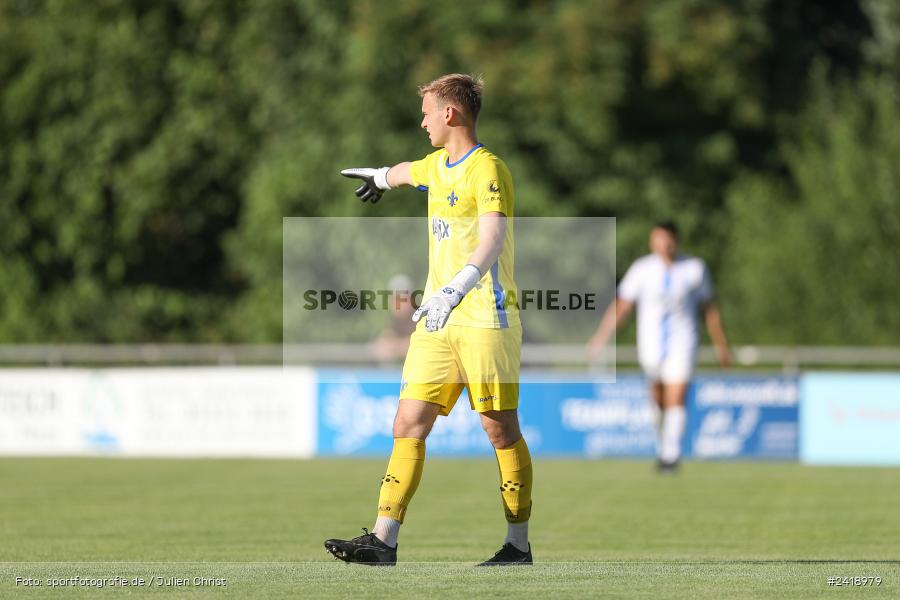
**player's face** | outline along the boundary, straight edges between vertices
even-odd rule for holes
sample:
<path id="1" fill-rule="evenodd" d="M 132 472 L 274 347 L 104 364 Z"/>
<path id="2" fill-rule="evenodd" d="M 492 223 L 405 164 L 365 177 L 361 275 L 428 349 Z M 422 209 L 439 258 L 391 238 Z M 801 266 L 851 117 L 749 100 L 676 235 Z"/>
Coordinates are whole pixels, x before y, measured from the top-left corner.
<path id="1" fill-rule="evenodd" d="M 653 253 L 668 259 L 672 259 L 676 256 L 678 245 L 678 241 L 670 232 L 660 228 L 655 228 L 651 231 L 650 240 L 650 248 Z"/>
<path id="2" fill-rule="evenodd" d="M 430 141 L 433 147 L 445 147 L 449 130 L 449 126 L 447 122 L 446 115 L 448 108 L 439 103 L 432 93 L 426 93 L 422 99 L 422 105 L 423 119 L 420 126 L 428 132 Z"/>

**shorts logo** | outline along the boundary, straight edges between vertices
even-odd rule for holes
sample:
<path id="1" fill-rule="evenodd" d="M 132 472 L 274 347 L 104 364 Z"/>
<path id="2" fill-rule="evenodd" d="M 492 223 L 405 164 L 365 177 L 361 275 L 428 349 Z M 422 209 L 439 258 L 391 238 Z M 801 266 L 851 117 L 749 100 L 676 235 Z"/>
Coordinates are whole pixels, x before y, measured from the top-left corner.
<path id="1" fill-rule="evenodd" d="M 459 197 L 455 194 L 455 191 L 451 190 L 451 194 L 447 196 L 448 203 L 449 201 L 449 206 L 454 207 L 458 201 Z"/>
<path id="2" fill-rule="evenodd" d="M 432 217 L 432 233 L 437 241 L 439 242 L 450 237 L 451 234 L 450 229 L 450 224 L 438 217 Z"/>
<path id="3" fill-rule="evenodd" d="M 488 191 L 495 194 L 500 192 L 499 187 L 496 180 L 491 180 L 488 185 Z"/>
<path id="4" fill-rule="evenodd" d="M 496 395 L 491 395 L 486 397 L 480 398 L 478 398 L 478 402 L 481 403 L 490 402 L 495 400 L 496 399 Z"/>

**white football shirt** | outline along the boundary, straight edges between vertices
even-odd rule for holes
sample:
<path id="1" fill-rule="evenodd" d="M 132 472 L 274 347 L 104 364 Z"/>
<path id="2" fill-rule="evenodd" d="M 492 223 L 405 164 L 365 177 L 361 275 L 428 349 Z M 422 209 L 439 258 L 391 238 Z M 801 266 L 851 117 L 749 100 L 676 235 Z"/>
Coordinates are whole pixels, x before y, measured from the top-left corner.
<path id="1" fill-rule="evenodd" d="M 699 306 L 712 300 L 714 292 L 708 268 L 700 258 L 680 254 L 669 266 L 657 254 L 650 254 L 635 261 L 628 270 L 619 285 L 617 296 L 637 305 L 637 331 L 639 360 L 643 366 L 658 365 L 669 359 L 693 362 L 700 339 L 699 324 Z"/>

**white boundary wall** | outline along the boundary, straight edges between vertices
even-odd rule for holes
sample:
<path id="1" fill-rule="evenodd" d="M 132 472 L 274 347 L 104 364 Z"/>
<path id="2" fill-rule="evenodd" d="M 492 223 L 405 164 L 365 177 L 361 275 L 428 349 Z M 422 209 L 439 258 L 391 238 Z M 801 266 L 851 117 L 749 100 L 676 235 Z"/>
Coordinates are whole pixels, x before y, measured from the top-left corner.
<path id="1" fill-rule="evenodd" d="M 0 455 L 80 455 L 203 457 L 312 457 L 316 444 L 316 379 L 313 369 L 272 367 L 212 368 L 19 369 L 0 370 Z"/>

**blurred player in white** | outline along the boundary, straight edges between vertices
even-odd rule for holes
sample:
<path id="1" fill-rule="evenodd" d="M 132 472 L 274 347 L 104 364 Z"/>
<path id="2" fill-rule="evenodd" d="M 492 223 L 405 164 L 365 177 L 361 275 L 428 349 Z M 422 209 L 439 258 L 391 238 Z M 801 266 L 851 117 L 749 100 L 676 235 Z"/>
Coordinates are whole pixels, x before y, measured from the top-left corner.
<path id="1" fill-rule="evenodd" d="M 632 264 L 618 286 L 616 300 L 610 305 L 588 347 L 589 355 L 595 357 L 605 348 L 615 331 L 626 322 L 633 309 L 637 305 L 637 330 L 639 362 L 650 383 L 651 396 L 659 410 L 657 455 L 659 470 L 672 472 L 678 465 L 686 423 L 685 398 L 693 373 L 700 339 L 699 316 L 702 312 L 720 364 L 724 367 L 730 366 L 731 358 L 718 307 L 714 301 L 714 290 L 708 268 L 701 259 L 678 253 L 679 233 L 674 222 L 666 221 L 653 226 L 650 236 L 650 248 L 652 253 L 637 260 Z"/>

